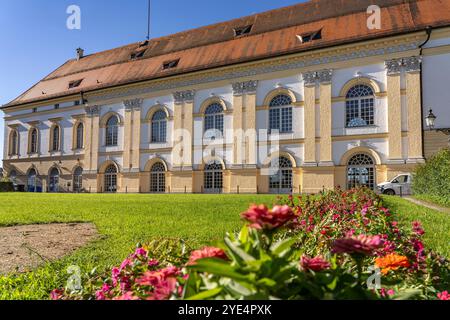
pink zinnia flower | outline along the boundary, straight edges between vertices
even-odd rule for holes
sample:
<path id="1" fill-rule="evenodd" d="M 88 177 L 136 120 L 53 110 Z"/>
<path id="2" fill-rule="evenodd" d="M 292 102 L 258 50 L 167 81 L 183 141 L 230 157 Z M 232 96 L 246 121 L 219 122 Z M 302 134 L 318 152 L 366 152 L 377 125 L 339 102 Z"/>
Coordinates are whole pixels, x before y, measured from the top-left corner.
<path id="1" fill-rule="evenodd" d="M 250 222 L 250 227 L 260 230 L 263 229 L 268 230 L 272 230 L 280 227 L 284 225 L 288 222 L 293 220 L 297 217 L 290 207 L 286 205 L 282 206 L 276 206 L 270 211 L 266 206 L 262 205 L 258 206 L 254 205 L 249 208 L 247 212 L 242 213 L 242 218 Z"/>
<path id="2" fill-rule="evenodd" d="M 174 278 L 180 274 L 180 270 L 178 268 L 174 267 L 170 267 L 157 271 L 148 271 L 144 273 L 141 277 L 136 280 L 136 283 L 142 286 L 156 286 L 162 281 L 167 279 L 168 278 L 172 277 Z"/>
<path id="3" fill-rule="evenodd" d="M 150 267 L 154 267 L 159 265 L 159 261 L 154 259 L 152 259 L 148 261 L 148 266 Z"/>
<path id="4" fill-rule="evenodd" d="M 412 224 L 413 228 L 413 232 L 418 235 L 421 236 L 425 234 L 425 232 L 423 228 L 422 227 L 421 223 L 418 221 L 414 221 Z"/>
<path id="5" fill-rule="evenodd" d="M 51 301 L 52 300 L 59 300 L 61 299 L 64 292 L 63 290 L 58 289 L 54 289 L 50 294 Z"/>
<path id="6" fill-rule="evenodd" d="M 142 248 L 138 248 L 138 250 L 137 248 L 134 254 L 135 257 L 145 257 L 147 256 L 147 252 L 146 250 Z"/>
<path id="7" fill-rule="evenodd" d="M 188 265 L 194 265 L 196 261 L 200 259 L 211 258 L 216 258 L 224 260 L 228 260 L 228 258 L 226 254 L 222 249 L 213 247 L 205 247 L 204 249 L 198 250 L 192 252 L 189 260 Z"/>
<path id="8" fill-rule="evenodd" d="M 107 299 L 106 298 L 105 294 L 102 290 L 98 290 L 98 292 L 97 290 L 95 294 L 96 300 L 102 301 Z"/>
<path id="9" fill-rule="evenodd" d="M 330 267 L 330 263 L 325 260 L 320 256 L 318 256 L 314 258 L 310 258 L 306 256 L 302 256 L 301 261 L 300 263 L 302 268 L 305 270 L 311 270 L 316 272 L 331 268 Z"/>
<path id="10" fill-rule="evenodd" d="M 334 241 L 333 246 L 332 252 L 335 253 L 361 254 L 365 255 L 369 255 L 373 253 L 373 251 L 381 247 L 383 243 L 380 236 L 372 236 L 360 235 L 356 237 L 342 238 Z"/>
<path id="11" fill-rule="evenodd" d="M 446 301 L 450 300 L 450 296 L 448 292 L 449 291 L 444 291 L 442 292 L 437 294 L 437 297 L 440 299 L 438 300 Z"/>

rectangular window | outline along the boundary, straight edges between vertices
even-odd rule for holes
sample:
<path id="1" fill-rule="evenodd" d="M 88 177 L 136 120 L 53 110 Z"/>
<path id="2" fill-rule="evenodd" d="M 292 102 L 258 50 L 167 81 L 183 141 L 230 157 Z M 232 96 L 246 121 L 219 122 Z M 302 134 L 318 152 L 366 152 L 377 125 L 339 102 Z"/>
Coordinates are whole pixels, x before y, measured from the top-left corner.
<path id="1" fill-rule="evenodd" d="M 55 111 L 56 110 L 60 108 L 60 105 L 59 104 L 55 104 L 54 107 Z"/>

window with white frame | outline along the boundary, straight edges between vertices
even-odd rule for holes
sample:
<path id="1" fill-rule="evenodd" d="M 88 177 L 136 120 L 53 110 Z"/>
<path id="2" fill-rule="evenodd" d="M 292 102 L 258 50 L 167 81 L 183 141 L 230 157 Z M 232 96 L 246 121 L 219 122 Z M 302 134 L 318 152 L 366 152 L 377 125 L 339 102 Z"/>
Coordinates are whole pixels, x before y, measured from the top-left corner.
<path id="1" fill-rule="evenodd" d="M 163 193 L 166 191 L 165 180 L 165 167 L 161 162 L 157 162 L 159 163 L 154 164 L 151 169 L 151 188 L 150 188 L 152 193 Z"/>
<path id="2" fill-rule="evenodd" d="M 269 107 L 269 132 L 275 131 L 277 130 L 281 133 L 285 133 L 292 132 L 292 99 L 287 95 L 281 94 L 274 97 L 271 101 Z"/>
<path id="3" fill-rule="evenodd" d="M 372 88 L 366 85 L 360 84 L 351 88 L 348 92 L 346 98 L 346 127 L 352 128 L 353 127 L 360 127 L 371 126 L 375 124 L 374 113 L 374 107 L 375 103 L 374 92 Z"/>
<path id="4" fill-rule="evenodd" d="M 271 162 L 271 170 L 273 170 L 273 174 L 269 177 L 269 187 L 271 193 L 291 193 L 293 188 L 292 169 L 293 166 L 291 161 L 285 157 L 280 157 Z"/>
<path id="5" fill-rule="evenodd" d="M 222 164 L 218 161 L 212 161 L 205 166 L 204 179 L 204 191 L 207 193 L 221 193 L 223 188 L 223 169 Z"/>
<path id="6" fill-rule="evenodd" d="M 167 137 L 167 118 L 166 114 L 163 110 L 159 110 L 153 115 L 151 123 L 151 142 L 154 143 L 161 143 L 166 142 Z"/>
<path id="7" fill-rule="evenodd" d="M 106 146 L 117 146 L 118 144 L 118 134 L 119 120 L 117 116 L 113 114 L 108 120 L 106 124 Z"/>
<path id="8" fill-rule="evenodd" d="M 350 159 L 348 163 L 347 174 L 347 188 L 350 189 L 363 186 L 373 189 L 375 188 L 375 164 L 373 158 L 366 154 L 356 154 Z"/>
<path id="9" fill-rule="evenodd" d="M 214 130 L 220 132 L 222 136 L 223 135 L 224 123 L 224 111 L 222 105 L 218 103 L 214 103 L 212 104 L 206 108 L 205 112 L 205 116 L 204 131 L 206 132 L 210 130 Z"/>
<path id="10" fill-rule="evenodd" d="M 109 165 L 105 171 L 104 180 L 105 188 L 105 192 L 109 193 L 113 193 L 117 192 L 117 168 L 113 165 Z"/>

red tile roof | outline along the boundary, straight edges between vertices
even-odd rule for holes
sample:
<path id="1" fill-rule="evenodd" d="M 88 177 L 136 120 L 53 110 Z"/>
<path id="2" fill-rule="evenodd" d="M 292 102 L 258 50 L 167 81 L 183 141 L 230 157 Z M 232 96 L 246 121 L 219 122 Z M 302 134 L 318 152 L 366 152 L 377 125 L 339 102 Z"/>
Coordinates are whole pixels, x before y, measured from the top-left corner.
<path id="1" fill-rule="evenodd" d="M 3 108 L 114 86 L 175 75 L 190 72 L 293 53 L 421 30 L 429 26 L 437 27 L 450 25 L 450 0 L 313 0 L 308 2 L 179 33 L 159 38 L 151 39 L 146 46 L 147 50 L 142 58 L 130 60 L 130 55 L 140 49 L 140 42 L 86 56 L 80 60 L 72 59 L 67 62 L 13 101 L 3 106 Z M 382 9 L 382 30 L 368 30 L 366 8 L 373 3 L 377 3 Z M 322 39 L 302 44 L 295 36 L 322 29 Z M 253 25 L 251 33 L 235 39 L 234 28 L 247 26 Z M 178 67 L 166 70 L 162 68 L 163 63 L 179 59 Z M 69 82 L 84 79 L 79 86 L 69 90 Z"/>

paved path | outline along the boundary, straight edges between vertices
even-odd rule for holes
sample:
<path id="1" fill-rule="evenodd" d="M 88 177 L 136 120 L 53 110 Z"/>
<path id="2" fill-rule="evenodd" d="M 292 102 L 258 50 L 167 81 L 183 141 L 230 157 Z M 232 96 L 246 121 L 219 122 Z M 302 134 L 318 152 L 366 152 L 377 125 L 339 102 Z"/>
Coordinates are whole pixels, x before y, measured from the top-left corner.
<path id="1" fill-rule="evenodd" d="M 415 204 L 419 205 L 432 209 L 442 212 L 450 214 L 450 208 L 443 207 L 438 205 L 427 202 L 411 197 L 405 197 L 403 198 Z"/>

